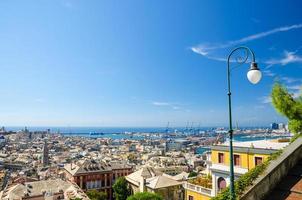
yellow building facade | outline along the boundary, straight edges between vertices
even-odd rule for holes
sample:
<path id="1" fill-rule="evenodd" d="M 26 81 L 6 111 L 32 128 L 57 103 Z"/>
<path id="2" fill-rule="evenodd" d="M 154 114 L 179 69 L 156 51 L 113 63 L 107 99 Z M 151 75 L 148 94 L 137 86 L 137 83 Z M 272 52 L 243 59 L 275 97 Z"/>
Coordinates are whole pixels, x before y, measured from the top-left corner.
<path id="1" fill-rule="evenodd" d="M 265 151 L 258 153 L 253 153 L 252 151 L 248 152 L 246 152 L 234 151 L 234 158 L 237 154 L 239 158 L 239 163 L 234 165 L 240 167 L 245 168 L 248 170 L 250 170 L 256 166 L 257 164 L 257 158 L 259 161 L 262 160 L 262 162 L 266 160 L 272 152 L 270 151 Z M 217 164 L 219 164 L 230 165 L 230 155 L 229 151 L 216 150 L 212 150 L 212 163 Z M 222 154 L 224 158 L 223 162 L 220 163 L 219 160 L 219 153 L 220 155 Z"/>
<path id="2" fill-rule="evenodd" d="M 230 158 L 229 147 L 227 143 L 219 145 L 215 145 L 211 147 L 211 152 L 207 159 L 208 170 L 212 177 L 212 188 L 210 189 L 206 188 L 187 182 L 184 184 L 185 194 L 185 200 L 207 200 L 217 195 L 219 192 L 230 184 L 230 180 L 229 176 L 230 172 Z M 234 173 L 235 179 L 239 178 L 239 177 L 263 162 L 268 159 L 271 154 L 285 147 L 288 143 L 271 142 L 273 141 L 261 140 L 263 141 L 242 142 L 238 142 L 233 144 L 233 151 Z"/>
<path id="3" fill-rule="evenodd" d="M 274 152 L 278 151 L 278 149 L 266 148 L 257 148 L 252 145 L 248 146 L 233 146 L 233 150 L 234 174 L 236 179 L 247 172 L 263 162 Z M 226 187 L 230 184 L 229 173 L 230 175 L 230 159 L 229 146 L 225 145 L 216 145 L 211 147 L 211 164 L 210 171 L 212 175 L 213 195 L 217 195 L 218 192 Z"/>
<path id="4" fill-rule="evenodd" d="M 192 191 L 188 190 L 186 190 L 186 195 L 185 193 L 186 197 L 186 200 L 210 200 L 211 198 L 211 196 L 207 196 L 207 195 Z"/>

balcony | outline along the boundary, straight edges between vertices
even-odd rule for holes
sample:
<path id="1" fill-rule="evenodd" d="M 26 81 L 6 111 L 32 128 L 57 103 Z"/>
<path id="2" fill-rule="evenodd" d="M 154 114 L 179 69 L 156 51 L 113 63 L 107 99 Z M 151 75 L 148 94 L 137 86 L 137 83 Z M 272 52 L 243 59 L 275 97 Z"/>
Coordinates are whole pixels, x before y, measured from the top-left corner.
<path id="1" fill-rule="evenodd" d="M 230 166 L 222 164 L 215 164 L 213 163 L 210 169 L 214 171 L 220 171 L 229 173 L 230 169 Z M 247 168 L 243 168 L 238 166 L 234 166 L 234 173 L 237 174 L 244 174 L 249 171 L 248 170 Z"/>
<path id="2" fill-rule="evenodd" d="M 183 187 L 186 189 L 199 193 L 209 196 L 211 196 L 211 189 L 196 185 L 189 183 L 187 183 L 187 182 L 183 184 Z"/>

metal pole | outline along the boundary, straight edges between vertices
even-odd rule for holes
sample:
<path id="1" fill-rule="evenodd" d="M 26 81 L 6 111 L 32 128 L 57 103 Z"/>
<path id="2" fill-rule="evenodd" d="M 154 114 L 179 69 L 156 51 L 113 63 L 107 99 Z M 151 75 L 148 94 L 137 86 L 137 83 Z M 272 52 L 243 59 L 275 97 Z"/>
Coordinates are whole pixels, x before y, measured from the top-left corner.
<path id="1" fill-rule="evenodd" d="M 233 156 L 233 143 L 232 145 L 233 139 L 233 135 L 232 122 L 232 118 L 231 101 L 231 95 L 230 78 L 230 69 L 229 58 L 228 60 L 228 73 L 227 71 L 228 79 L 227 77 L 228 81 L 228 100 L 229 118 L 229 143 L 230 161 L 230 194 L 231 200 L 235 200 L 234 179 L 234 173 Z"/>
<path id="2" fill-rule="evenodd" d="M 230 196 L 231 200 L 235 200 L 236 199 L 234 181 L 234 170 L 233 151 L 233 137 L 232 118 L 231 97 L 231 89 L 230 70 L 231 72 L 230 65 L 230 59 L 234 52 L 238 50 L 242 49 L 246 51 L 246 58 L 240 63 L 244 63 L 247 61 L 248 57 L 248 53 L 250 53 L 252 58 L 252 62 L 255 62 L 255 57 L 253 51 L 247 47 L 243 46 L 239 47 L 238 47 L 231 51 L 231 52 L 228 57 L 227 62 L 227 74 L 228 90 L 228 94 L 227 92 L 228 98 L 228 102 L 229 122 L 229 143 L 230 163 Z"/>

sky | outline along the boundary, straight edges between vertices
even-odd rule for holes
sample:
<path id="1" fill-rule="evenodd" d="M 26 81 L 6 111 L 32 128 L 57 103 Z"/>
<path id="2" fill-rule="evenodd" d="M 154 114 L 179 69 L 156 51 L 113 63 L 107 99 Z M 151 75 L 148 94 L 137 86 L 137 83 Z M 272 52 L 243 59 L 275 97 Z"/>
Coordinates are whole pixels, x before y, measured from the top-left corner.
<path id="1" fill-rule="evenodd" d="M 269 96 L 274 82 L 278 81 L 285 85 L 294 96 L 298 95 L 302 80 L 302 22 L 301 1 L 285 1 L 275 0 L 273 6 L 271 1 L 256 0 L 252 1 L 194 0 L 187 1 L 173 0 L 162 1 L 158 0 L 151 1 L 133 0 L 118 1 L 78 0 L 29 0 L 25 1 L 3 0 L 0 4 L 0 67 L 1 71 L 0 88 L 0 126 L 166 126 L 167 122 L 172 126 L 185 126 L 189 122 L 199 126 L 224 126 L 228 125 L 227 100 L 226 57 L 233 48 L 243 45 L 250 47 L 254 52 L 263 77 L 259 84 L 251 85 L 245 76 L 249 68 L 249 63 L 232 69 L 232 85 L 233 121 L 241 126 L 266 126 L 273 122 L 287 122 L 272 107 Z"/>

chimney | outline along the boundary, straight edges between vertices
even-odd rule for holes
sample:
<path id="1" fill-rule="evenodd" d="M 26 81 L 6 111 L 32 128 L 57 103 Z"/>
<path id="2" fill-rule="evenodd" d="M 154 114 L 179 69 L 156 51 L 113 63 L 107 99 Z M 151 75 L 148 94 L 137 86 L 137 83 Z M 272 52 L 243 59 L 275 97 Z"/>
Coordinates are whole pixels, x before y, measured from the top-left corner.
<path id="1" fill-rule="evenodd" d="M 139 188 L 139 192 L 145 192 L 145 188 L 146 180 L 144 177 L 141 177 L 140 180 Z"/>

